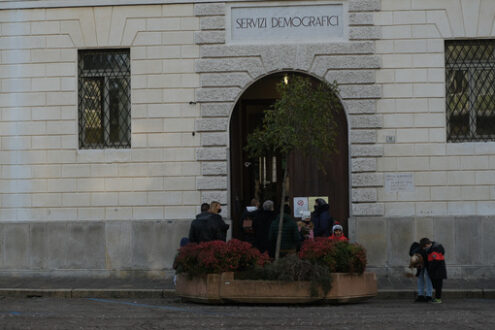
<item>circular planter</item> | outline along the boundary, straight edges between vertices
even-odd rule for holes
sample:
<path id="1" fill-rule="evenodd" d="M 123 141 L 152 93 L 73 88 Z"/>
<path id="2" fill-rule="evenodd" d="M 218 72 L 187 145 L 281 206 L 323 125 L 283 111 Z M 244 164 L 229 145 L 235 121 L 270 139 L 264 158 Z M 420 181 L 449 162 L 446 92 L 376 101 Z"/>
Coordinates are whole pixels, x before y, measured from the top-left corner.
<path id="1" fill-rule="evenodd" d="M 240 303 L 275 304 L 288 304 L 295 303 L 299 304 L 320 302 L 331 303 L 348 303 L 366 300 L 377 295 L 377 283 L 375 273 L 365 273 L 358 275 L 354 274 L 338 273 L 332 274 L 332 289 L 325 296 L 321 291 L 319 296 L 310 296 L 310 282 L 298 281 L 289 282 L 281 281 L 235 280 L 234 273 L 228 272 L 219 274 L 209 274 L 191 279 L 182 274 L 177 275 L 176 294 L 186 300 L 203 303 L 227 303 L 231 302 Z"/>

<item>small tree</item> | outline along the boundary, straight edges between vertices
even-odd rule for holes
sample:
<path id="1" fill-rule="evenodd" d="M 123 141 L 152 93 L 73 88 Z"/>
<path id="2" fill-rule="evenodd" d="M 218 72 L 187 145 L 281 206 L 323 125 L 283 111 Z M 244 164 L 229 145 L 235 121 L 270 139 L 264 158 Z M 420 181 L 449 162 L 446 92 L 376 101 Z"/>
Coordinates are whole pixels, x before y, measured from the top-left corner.
<path id="1" fill-rule="evenodd" d="M 262 126 L 248 136 L 246 149 L 251 157 L 255 158 L 272 155 L 279 155 L 282 159 L 283 176 L 280 217 L 275 256 L 279 260 L 283 224 L 284 206 L 286 192 L 285 183 L 288 175 L 287 160 L 291 152 L 298 152 L 317 160 L 319 168 L 324 171 L 324 162 L 331 154 L 335 153 L 335 141 L 337 134 L 337 125 L 334 117 L 342 108 L 338 95 L 337 83 L 321 82 L 315 87 L 310 78 L 292 74 L 289 79 L 279 83 L 277 87 L 280 97 L 271 108 L 265 111 Z"/>

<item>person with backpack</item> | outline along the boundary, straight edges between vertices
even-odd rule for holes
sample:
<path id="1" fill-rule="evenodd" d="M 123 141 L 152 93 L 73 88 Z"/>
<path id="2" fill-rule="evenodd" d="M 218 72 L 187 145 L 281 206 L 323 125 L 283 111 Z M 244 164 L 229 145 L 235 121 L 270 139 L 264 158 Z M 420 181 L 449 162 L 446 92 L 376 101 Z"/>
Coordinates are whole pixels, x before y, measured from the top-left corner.
<path id="1" fill-rule="evenodd" d="M 250 243 L 255 246 L 255 236 L 254 227 L 253 223 L 259 212 L 259 204 L 258 200 L 253 198 L 251 201 L 250 206 L 247 206 L 242 215 L 241 218 L 242 240 Z"/>

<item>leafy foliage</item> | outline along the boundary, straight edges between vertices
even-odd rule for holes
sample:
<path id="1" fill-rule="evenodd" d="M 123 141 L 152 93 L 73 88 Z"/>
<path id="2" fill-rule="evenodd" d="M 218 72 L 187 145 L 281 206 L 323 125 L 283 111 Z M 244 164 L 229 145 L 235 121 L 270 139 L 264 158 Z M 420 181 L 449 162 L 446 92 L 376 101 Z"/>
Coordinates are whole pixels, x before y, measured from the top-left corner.
<path id="1" fill-rule="evenodd" d="M 298 255 L 289 255 L 271 263 L 268 254 L 262 254 L 249 243 L 233 239 L 226 243 L 222 241 L 205 242 L 200 244 L 192 243 L 180 248 L 174 262 L 174 269 L 179 273 L 185 273 L 191 278 L 210 273 L 235 272 L 236 279 L 290 281 L 310 281 L 311 296 L 317 296 L 321 289 L 325 295 L 331 290 L 331 273 L 337 272 L 362 274 L 366 266 L 366 251 L 361 245 L 344 241 L 334 241 L 327 238 L 317 238 L 313 240 L 305 240 Z"/>
<path id="2" fill-rule="evenodd" d="M 332 278 L 329 270 L 327 267 L 313 263 L 307 260 L 303 260 L 297 257 L 297 255 L 288 255 L 270 264 L 267 264 L 263 267 L 257 267 L 249 271 L 236 274 L 236 279 L 247 280 L 263 280 L 286 281 L 310 281 L 311 296 L 317 296 L 320 288 L 325 295 L 330 291 Z"/>
<path id="3" fill-rule="evenodd" d="M 188 244 L 180 248 L 174 262 L 174 269 L 179 273 L 186 273 L 191 277 L 209 273 L 218 273 L 230 271 L 243 271 L 252 269 L 256 266 L 262 266 L 269 261 L 269 257 L 266 253 L 262 254 L 249 243 L 233 239 L 228 242 L 218 241 L 205 242 L 197 244 L 193 243 Z"/>
<path id="4" fill-rule="evenodd" d="M 316 158 L 321 165 L 326 156 L 335 152 L 335 141 L 337 134 L 336 113 L 343 110 L 338 95 L 337 83 L 320 82 L 315 86 L 310 78 L 297 75 L 291 75 L 288 84 L 281 82 L 276 86 L 281 98 L 275 102 L 273 109 L 266 110 L 262 126 L 248 136 L 246 149 L 252 158 L 276 154 L 287 156 L 290 152 L 297 150 L 306 155 L 310 155 Z"/>
<path id="5" fill-rule="evenodd" d="M 317 238 L 314 240 L 306 240 L 303 244 L 299 256 L 301 259 L 322 265 L 328 268 L 330 272 L 349 273 L 353 273 L 362 274 L 365 270 L 367 261 L 365 248 L 360 245 L 355 243 L 350 243 L 346 241 L 335 241 L 324 238 Z"/>

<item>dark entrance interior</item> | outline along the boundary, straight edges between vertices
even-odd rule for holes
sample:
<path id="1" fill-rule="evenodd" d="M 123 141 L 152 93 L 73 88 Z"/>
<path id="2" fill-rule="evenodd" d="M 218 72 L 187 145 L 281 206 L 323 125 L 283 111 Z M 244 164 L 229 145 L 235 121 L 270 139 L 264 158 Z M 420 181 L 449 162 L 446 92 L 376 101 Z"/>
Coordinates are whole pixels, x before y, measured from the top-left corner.
<path id="1" fill-rule="evenodd" d="M 261 79 L 248 88 L 239 100 L 234 109 L 230 123 L 230 156 L 231 178 L 231 211 L 233 223 L 233 237 L 239 237 L 240 231 L 240 219 L 242 212 L 252 198 L 256 198 L 262 202 L 269 199 L 275 202 L 276 207 L 279 207 L 282 188 L 283 174 L 280 158 L 276 157 L 264 157 L 257 159 L 250 159 L 244 149 L 248 135 L 261 124 L 263 117 L 263 112 L 271 107 L 279 96 L 276 90 L 276 85 L 294 73 L 277 73 Z M 330 156 L 325 166 L 326 174 L 319 170 L 315 160 L 295 154 L 291 155 L 288 164 L 288 170 L 289 176 L 287 184 L 288 200 L 292 208 L 293 197 L 328 196 L 330 208 L 333 217 L 343 225 L 347 233 L 347 220 L 349 216 L 349 178 L 347 122 L 343 109 L 337 118 L 339 130 L 337 141 L 338 153 Z M 320 83 L 317 79 L 313 78 L 315 84 Z"/>

